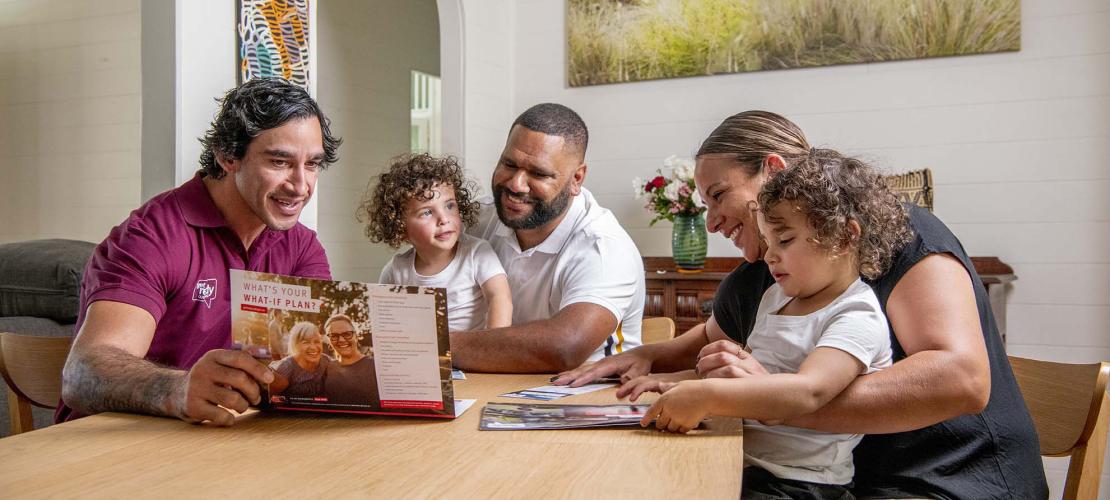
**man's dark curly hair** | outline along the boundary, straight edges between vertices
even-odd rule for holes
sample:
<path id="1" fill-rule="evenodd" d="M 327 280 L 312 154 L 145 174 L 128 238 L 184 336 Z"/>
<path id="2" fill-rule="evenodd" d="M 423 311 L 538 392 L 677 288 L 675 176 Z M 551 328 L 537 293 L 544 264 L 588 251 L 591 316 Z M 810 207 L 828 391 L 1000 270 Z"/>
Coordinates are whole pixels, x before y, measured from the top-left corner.
<path id="1" fill-rule="evenodd" d="M 243 158 L 251 141 L 265 130 L 280 127 L 290 120 L 315 117 L 319 120 L 323 137 L 324 157 L 321 167 L 325 168 L 338 160 L 337 150 L 342 141 L 331 134 L 329 121 L 316 103 L 304 89 L 282 78 L 255 78 L 229 91 L 219 100 L 221 107 L 216 117 L 203 137 L 199 139 L 202 145 L 200 160 L 201 170 L 208 178 L 221 179 L 226 173 L 217 162 L 217 157 L 237 159 Z"/>
<path id="2" fill-rule="evenodd" d="M 477 223 L 480 206 L 473 196 L 477 193 L 477 184 L 466 177 L 456 158 L 450 156 L 439 158 L 424 153 L 402 155 L 392 159 L 388 171 L 379 175 L 375 186 L 373 177 L 356 213 L 359 223 L 366 221 L 365 234 L 374 244 L 383 242 L 397 249 L 406 239 L 405 206 L 409 199 L 430 200 L 434 186 L 449 186 L 454 189 L 456 201 L 464 229 Z"/>
<path id="3" fill-rule="evenodd" d="M 815 243 L 821 248 L 835 253 L 854 246 L 858 259 L 860 275 L 868 279 L 875 279 L 887 271 L 895 253 L 904 247 L 912 238 L 906 210 L 890 190 L 878 171 L 858 159 L 845 156 L 831 149 L 815 149 L 806 157 L 797 160 L 794 165 L 773 176 L 763 187 L 759 195 L 759 205 L 764 214 L 782 202 L 790 202 L 794 209 L 804 213 L 809 224 L 816 233 Z M 861 233 L 857 243 L 848 230 L 849 220 L 854 220 L 860 225 Z"/>

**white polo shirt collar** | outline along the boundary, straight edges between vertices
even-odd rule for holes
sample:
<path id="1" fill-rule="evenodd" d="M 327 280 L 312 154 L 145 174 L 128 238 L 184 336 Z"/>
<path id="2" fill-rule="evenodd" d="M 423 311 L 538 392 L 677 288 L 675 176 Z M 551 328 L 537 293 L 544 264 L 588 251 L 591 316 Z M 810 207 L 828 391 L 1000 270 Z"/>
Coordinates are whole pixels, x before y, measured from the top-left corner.
<path id="1" fill-rule="evenodd" d="M 584 189 L 579 195 L 574 196 L 565 216 L 552 233 L 540 244 L 526 251 L 522 251 L 514 230 L 499 222 L 495 234 L 506 241 L 518 254 L 530 255 L 535 252 L 539 252 L 553 255 L 560 253 L 573 233 L 579 222 L 586 214 L 586 193 Z"/>

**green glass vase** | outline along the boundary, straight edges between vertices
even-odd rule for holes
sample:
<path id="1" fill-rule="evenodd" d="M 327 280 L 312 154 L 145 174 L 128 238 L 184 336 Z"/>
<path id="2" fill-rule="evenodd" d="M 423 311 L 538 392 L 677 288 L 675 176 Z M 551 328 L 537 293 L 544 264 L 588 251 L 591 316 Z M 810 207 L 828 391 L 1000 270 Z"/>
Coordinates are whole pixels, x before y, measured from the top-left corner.
<path id="1" fill-rule="evenodd" d="M 672 245 L 672 253 L 673 259 L 679 272 L 700 272 L 704 267 L 707 249 L 707 234 L 705 226 L 704 212 L 696 215 L 676 215 L 673 222 Z"/>

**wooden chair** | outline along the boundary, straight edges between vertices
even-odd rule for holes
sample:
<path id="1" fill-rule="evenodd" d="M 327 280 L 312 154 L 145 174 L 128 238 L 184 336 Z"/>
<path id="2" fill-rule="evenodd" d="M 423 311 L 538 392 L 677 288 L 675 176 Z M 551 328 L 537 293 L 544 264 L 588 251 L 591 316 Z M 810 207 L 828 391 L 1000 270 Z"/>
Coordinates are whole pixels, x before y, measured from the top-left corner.
<path id="1" fill-rule="evenodd" d="M 642 340 L 643 344 L 662 342 L 673 339 L 675 335 L 675 323 L 671 318 L 665 317 L 652 317 L 650 318 L 644 318 L 642 322 Z"/>
<path id="2" fill-rule="evenodd" d="M 889 187 L 898 197 L 901 202 L 912 203 L 927 209 L 931 212 L 933 211 L 933 182 L 931 170 L 927 168 L 920 170 L 907 172 L 902 174 L 884 176 L 884 179 Z"/>
<path id="3" fill-rule="evenodd" d="M 1108 381 L 1110 377 L 1110 363 L 1084 364 L 1067 364 L 1034 360 L 1010 356 L 1009 359 L 1026 404 L 1030 411 L 1038 434 L 1041 452 L 1043 456 L 1071 457 L 1063 496 L 1064 500 L 1097 498 L 1110 421 L 1110 401 L 1107 394 Z"/>
<path id="4" fill-rule="evenodd" d="M 49 409 L 56 408 L 61 392 L 62 370 L 73 340 L 71 337 L 46 337 L 0 332 L 0 372 L 7 386 L 12 435 L 34 430 L 31 405 Z"/>

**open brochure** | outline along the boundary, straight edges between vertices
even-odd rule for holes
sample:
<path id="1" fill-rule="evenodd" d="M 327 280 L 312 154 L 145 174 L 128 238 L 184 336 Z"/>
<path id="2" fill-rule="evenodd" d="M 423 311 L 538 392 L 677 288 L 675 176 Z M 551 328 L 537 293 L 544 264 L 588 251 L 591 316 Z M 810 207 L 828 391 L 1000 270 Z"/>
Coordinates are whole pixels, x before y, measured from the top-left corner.
<path id="1" fill-rule="evenodd" d="M 631 405 L 627 404 L 609 405 L 574 405 L 490 403 L 482 409 L 480 430 L 519 430 L 564 429 L 638 425 L 651 405 Z"/>
<path id="2" fill-rule="evenodd" d="M 231 269 L 232 315 L 231 322 L 233 347 L 244 350 L 273 369 L 277 377 L 265 399 L 270 407 L 279 409 L 452 418 L 455 414 L 448 341 L 446 291 L 436 288 L 319 280 Z"/>

